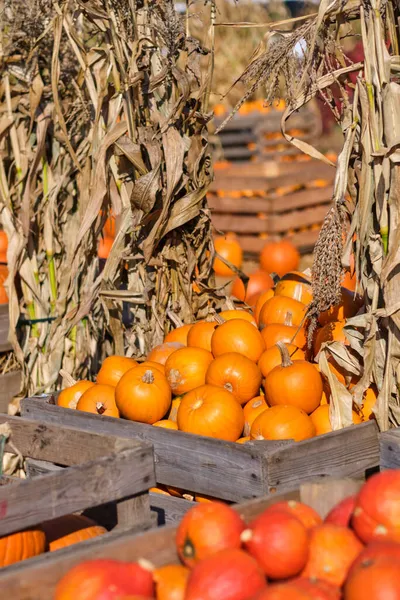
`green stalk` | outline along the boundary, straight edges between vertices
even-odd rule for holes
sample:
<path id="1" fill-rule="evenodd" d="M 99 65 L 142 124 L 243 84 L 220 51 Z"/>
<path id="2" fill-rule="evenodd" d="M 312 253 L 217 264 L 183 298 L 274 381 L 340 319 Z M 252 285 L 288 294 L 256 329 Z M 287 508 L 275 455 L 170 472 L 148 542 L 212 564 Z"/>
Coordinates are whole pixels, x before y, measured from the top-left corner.
<path id="1" fill-rule="evenodd" d="M 385 256 L 387 255 L 388 251 L 388 236 L 389 230 L 388 226 L 385 226 L 380 228 L 380 232 L 382 241 L 383 248 Z"/>

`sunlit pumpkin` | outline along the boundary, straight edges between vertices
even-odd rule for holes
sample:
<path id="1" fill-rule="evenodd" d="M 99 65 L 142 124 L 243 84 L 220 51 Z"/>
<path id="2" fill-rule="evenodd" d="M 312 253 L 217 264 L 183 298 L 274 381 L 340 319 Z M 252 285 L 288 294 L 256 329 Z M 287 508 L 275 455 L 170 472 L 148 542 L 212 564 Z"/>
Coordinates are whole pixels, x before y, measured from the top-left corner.
<path id="1" fill-rule="evenodd" d="M 152 424 L 162 419 L 169 409 L 171 404 L 171 391 L 166 377 L 157 369 L 148 368 L 145 366 L 139 366 L 129 371 L 122 377 L 115 390 L 115 398 L 117 406 L 122 416 L 127 419 L 144 423 Z"/>
<path id="2" fill-rule="evenodd" d="M 160 364 L 165 365 L 168 358 L 172 353 L 181 348 L 185 347 L 186 344 L 183 344 L 179 342 L 165 342 L 153 348 L 147 357 L 147 361 L 155 362 Z"/>
<path id="3" fill-rule="evenodd" d="M 292 298 L 284 296 L 275 296 L 267 301 L 262 308 L 259 317 L 259 325 L 260 329 L 271 324 L 284 324 L 289 313 L 291 315 L 292 325 L 297 326 L 303 324 L 306 316 L 307 309 L 306 305 Z"/>
<path id="4" fill-rule="evenodd" d="M 187 583 L 190 571 L 187 567 L 177 564 L 169 564 L 154 570 L 153 575 L 156 588 L 156 600 L 184 600 Z"/>
<path id="5" fill-rule="evenodd" d="M 8 246 L 8 238 L 6 233 L 4 230 L 0 230 L 0 254 L 7 254 Z"/>
<path id="6" fill-rule="evenodd" d="M 216 252 L 223 258 L 239 269 L 241 268 L 243 259 L 243 252 L 239 242 L 234 234 L 228 234 L 224 236 L 220 236 L 214 239 L 214 247 Z M 220 276 L 226 276 L 224 277 L 235 275 L 235 273 L 216 256 L 214 260 L 213 268 L 216 274 Z"/>
<path id="7" fill-rule="evenodd" d="M 187 324 L 176 328 L 170 331 L 166 336 L 164 340 L 164 343 L 174 342 L 178 342 L 186 346 L 187 342 L 188 334 L 193 324 Z M 148 357 L 150 360 L 150 355 Z"/>
<path id="8" fill-rule="evenodd" d="M 98 536 L 108 532 L 106 529 L 87 517 L 73 514 L 64 516 L 42 523 L 41 528 L 44 532 L 46 536 L 46 540 L 50 551 L 54 551 Z"/>
<path id="9" fill-rule="evenodd" d="M 312 288 L 310 279 L 302 273 L 297 271 L 293 271 L 286 274 L 279 280 L 275 287 L 275 296 L 285 296 L 296 299 L 307 305 L 312 301 Z"/>
<path id="10" fill-rule="evenodd" d="M 294 406 L 289 405 L 285 406 L 281 405 L 277 405 L 270 408 L 259 415 L 252 424 L 250 435 L 251 439 L 260 440 L 271 440 L 292 439 L 295 441 L 301 441 L 315 436 L 315 428 L 312 421 L 306 412 Z"/>
<path id="11" fill-rule="evenodd" d="M 268 325 L 261 330 L 261 334 L 265 344 L 266 349 L 271 348 L 279 342 L 283 342 L 286 344 L 292 344 L 303 350 L 305 350 L 307 346 L 307 335 L 305 327 L 300 328 L 292 325 L 292 317 L 290 313 L 287 313 L 284 324 L 274 323 Z"/>
<path id="12" fill-rule="evenodd" d="M 167 429 L 176 430 L 178 429 L 176 422 L 169 419 L 163 419 L 153 423 L 153 426 Z"/>
<path id="13" fill-rule="evenodd" d="M 241 320 L 228 321 L 217 327 L 213 335 L 211 343 L 212 351 L 215 357 L 230 352 L 236 352 L 247 357 L 256 363 L 265 349 L 265 343 L 260 333 L 254 325 L 247 321 L 240 319 Z"/>
<path id="14" fill-rule="evenodd" d="M 268 300 L 274 296 L 274 289 L 270 289 L 266 291 L 261 293 L 257 299 L 254 309 L 254 317 L 257 323 L 259 322 L 259 318 L 261 310 L 264 305 Z"/>
<path id="15" fill-rule="evenodd" d="M 264 351 L 259 360 L 258 365 L 264 378 L 277 366 L 281 365 L 281 353 L 278 346 L 276 344 Z M 305 353 L 299 348 L 293 344 L 286 344 L 289 355 L 292 360 L 305 360 Z"/>
<path id="16" fill-rule="evenodd" d="M 134 359 L 121 356 L 114 355 L 106 358 L 103 362 L 100 370 L 97 376 L 97 384 L 116 386 L 124 374 L 129 370 L 139 365 Z"/>
<path id="17" fill-rule="evenodd" d="M 355 296 L 354 292 L 342 287 L 340 303 L 319 314 L 318 320 L 321 325 L 325 325 L 327 323 L 345 320 L 355 316 L 362 304 L 362 300 L 359 296 Z"/>
<path id="18" fill-rule="evenodd" d="M 242 280 L 238 277 L 234 280 L 231 292 L 231 295 L 248 304 L 252 305 L 254 298 L 259 296 L 263 292 L 274 287 L 274 282 L 268 273 L 262 270 L 258 270 L 249 275 L 249 279 L 246 288 Z"/>
<path id="19" fill-rule="evenodd" d="M 166 377 L 172 390 L 173 394 L 178 395 L 184 394 L 204 384 L 207 370 L 213 359 L 213 355 L 209 352 L 201 348 L 189 347 L 178 350 L 169 357 L 165 365 Z"/>
<path id="20" fill-rule="evenodd" d="M 6 567 L 17 562 L 42 554 L 45 550 L 46 546 L 46 538 L 44 532 L 40 529 L 33 529 L 33 528 L 0 537 L 0 568 Z"/>
<path id="21" fill-rule="evenodd" d="M 73 385 L 62 390 L 59 394 L 57 398 L 57 405 L 66 408 L 72 409 L 76 409 L 77 404 L 80 398 L 84 392 L 95 384 L 93 382 L 86 380 L 80 380 Z"/>
<path id="22" fill-rule="evenodd" d="M 291 242 L 287 240 L 281 240 L 274 242 L 268 242 L 263 248 L 260 255 L 260 265 L 262 269 L 269 273 L 275 273 L 281 277 L 290 272 L 298 269 L 300 258 L 299 252 Z"/>
<path id="23" fill-rule="evenodd" d="M 243 309 L 234 309 L 232 310 L 228 310 L 222 311 L 219 315 L 224 321 L 237 320 L 245 320 L 250 322 L 256 325 L 255 317 L 249 312 Z"/>
<path id="24" fill-rule="evenodd" d="M 334 321 L 326 324 L 319 329 L 315 337 L 313 346 L 314 352 L 314 356 L 317 356 L 320 350 L 323 343 L 327 343 L 335 341 L 348 345 L 348 341 L 345 334 L 344 327 L 346 325 L 346 321 Z"/>
<path id="25" fill-rule="evenodd" d="M 231 392 L 223 388 L 210 385 L 203 385 L 189 392 L 183 397 L 178 410 L 178 414 L 177 423 L 180 430 L 189 433 L 222 439 L 228 441 L 236 441 L 240 436 L 243 430 L 244 424 L 244 416 L 242 408 Z"/>
<path id="26" fill-rule="evenodd" d="M 244 404 L 256 396 L 259 392 L 262 377 L 261 372 L 257 365 L 245 356 L 239 353 L 231 352 L 219 356 L 212 361 L 208 368 L 206 375 L 206 383 L 212 385 L 225 388 L 233 394 L 240 404 Z"/>
<path id="27" fill-rule="evenodd" d="M 92 386 L 84 392 L 78 401 L 76 408 L 78 410 L 95 414 L 114 417 L 119 417 L 119 412 L 115 400 L 115 390 L 114 386 L 97 384 Z"/>
<path id="28" fill-rule="evenodd" d="M 208 321 L 201 321 L 194 324 L 189 331 L 187 338 L 187 347 L 195 347 L 202 348 L 207 351 L 211 352 L 211 339 L 217 324 L 215 321 L 210 322 Z"/>
<path id="29" fill-rule="evenodd" d="M 250 435 L 251 427 L 255 419 L 263 412 L 268 408 L 268 404 L 267 404 L 264 396 L 257 396 L 247 402 L 243 408 L 244 415 L 245 419 L 244 432 L 244 437 L 246 438 Z"/>
<path id="30" fill-rule="evenodd" d="M 282 342 L 278 342 L 278 346 L 281 353 L 281 364 L 273 369 L 266 377 L 264 385 L 265 393 L 267 401 L 270 406 L 283 405 L 290 405 L 295 406 L 303 410 L 308 414 L 312 412 L 320 405 L 323 389 L 323 382 L 320 374 L 314 365 L 304 360 L 291 360 L 286 345 Z"/>
<path id="31" fill-rule="evenodd" d="M 311 413 L 310 417 L 315 427 L 316 435 L 320 435 L 331 432 L 332 430 L 329 414 L 330 409 L 329 404 L 325 404 L 320 406 Z M 361 423 L 361 419 L 358 414 L 354 411 L 352 411 L 353 420 L 353 424 L 357 424 Z"/>

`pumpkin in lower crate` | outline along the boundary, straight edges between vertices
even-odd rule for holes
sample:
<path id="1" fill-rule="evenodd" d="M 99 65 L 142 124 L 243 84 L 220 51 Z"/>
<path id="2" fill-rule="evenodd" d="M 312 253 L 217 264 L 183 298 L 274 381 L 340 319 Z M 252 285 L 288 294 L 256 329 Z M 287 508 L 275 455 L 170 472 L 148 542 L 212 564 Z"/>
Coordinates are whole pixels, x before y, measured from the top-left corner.
<path id="1" fill-rule="evenodd" d="M 115 387 L 126 372 L 139 365 L 134 359 L 121 356 L 114 355 L 106 358 L 103 362 L 96 380 L 98 384 L 110 385 Z"/>
<path id="2" fill-rule="evenodd" d="M 187 584 L 188 577 L 190 572 L 188 568 L 184 566 L 175 564 L 167 565 L 154 570 L 153 574 L 156 590 L 156 600 L 184 600 Z"/>
<path id="3" fill-rule="evenodd" d="M 331 509 L 325 518 L 324 522 L 343 526 L 347 527 L 350 523 L 352 515 L 354 511 L 356 504 L 357 495 L 353 495 L 344 499 Z M 400 551 L 400 545 L 399 548 Z"/>
<path id="4" fill-rule="evenodd" d="M 307 562 L 309 541 L 308 531 L 300 520 L 286 510 L 271 510 L 268 509 L 250 523 L 247 529 L 242 533 L 241 538 L 245 548 L 257 561 L 267 577 L 278 580 L 293 577 L 300 574 Z"/>
<path id="5" fill-rule="evenodd" d="M 150 352 L 147 357 L 147 361 L 155 362 L 160 364 L 165 365 L 168 358 L 172 353 L 181 348 L 185 347 L 185 345 L 179 342 L 165 342 L 153 348 Z"/>
<path id="6" fill-rule="evenodd" d="M 345 600 L 397 600 L 400 596 L 400 561 L 392 557 L 380 557 L 365 562 L 356 570 L 351 572 L 345 583 L 343 598 Z"/>
<path id="7" fill-rule="evenodd" d="M 231 392 L 225 389 L 210 385 L 205 385 L 197 388 L 188 393 L 183 397 L 178 410 L 177 420 L 178 428 L 182 431 L 189 433 L 211 437 L 233 442 L 237 440 L 243 431 L 244 423 L 244 417 L 243 410 L 240 405 Z"/>
<path id="8" fill-rule="evenodd" d="M 317 525 L 322 524 L 322 519 L 318 513 L 311 507 L 301 502 L 293 500 L 281 501 L 276 503 L 269 507 L 268 511 L 281 511 L 289 513 L 299 519 L 307 529 L 310 529 Z"/>
<path id="9" fill-rule="evenodd" d="M 184 394 L 204 384 L 207 370 L 213 359 L 212 353 L 201 348 L 190 347 L 184 348 L 178 350 L 169 357 L 165 365 L 165 370 L 167 379 L 173 394 L 178 395 Z"/>
<path id="10" fill-rule="evenodd" d="M 185 600 L 248 600 L 254 596 L 266 586 L 266 582 L 262 572 L 256 560 L 240 549 L 225 549 L 203 560 L 196 565 L 191 572 L 188 580 Z"/>
<path id="11" fill-rule="evenodd" d="M 352 530 L 345 527 L 328 523 L 325 523 L 314 528 L 310 531 L 309 552 L 307 562 L 302 575 L 309 578 L 321 579 L 339 587 L 343 585 L 351 566 L 363 549 L 363 545 Z"/>
<path id="12" fill-rule="evenodd" d="M 146 598 L 153 598 L 154 588 L 153 575 L 146 563 L 125 563 L 109 559 L 87 560 L 72 568 L 59 582 L 55 591 L 54 600 L 100 600 L 118 600 L 140 596 Z"/>
<path id="13" fill-rule="evenodd" d="M 76 408 L 78 410 L 91 413 L 118 418 L 119 416 L 119 412 L 115 400 L 115 387 L 108 385 L 95 384 L 84 392 L 78 401 Z"/>
<path id="14" fill-rule="evenodd" d="M 288 240 L 281 240 L 279 241 L 267 243 L 263 248 L 260 255 L 260 264 L 261 268 L 269 273 L 275 273 L 281 277 L 290 272 L 298 270 L 300 260 L 300 256 L 298 251 L 294 245 Z"/>
<path id="15" fill-rule="evenodd" d="M 286 405 L 288 406 L 274 406 L 265 411 L 256 418 L 251 428 L 250 435 L 251 439 L 256 440 L 275 440 L 292 439 L 295 441 L 300 441 L 311 438 L 315 435 L 315 428 L 309 416 L 302 410 L 294 406 Z"/>
<path id="16" fill-rule="evenodd" d="M 305 592 L 309 595 L 310 600 L 341 600 L 341 590 L 336 586 L 325 581 L 312 578 L 307 578 L 301 577 L 295 579 L 291 582 L 296 588 L 297 590 Z"/>
<path id="17" fill-rule="evenodd" d="M 179 556 L 185 565 L 192 567 L 197 563 L 223 549 L 241 548 L 241 534 L 246 526 L 238 513 L 227 505 L 218 501 L 211 503 L 200 503 L 189 510 L 184 516 L 177 529 L 176 536 L 176 543 Z"/>
<path id="18" fill-rule="evenodd" d="M 214 333 L 211 341 L 212 353 L 216 357 L 229 352 L 236 352 L 245 356 L 256 363 L 265 349 L 265 344 L 260 333 L 254 325 L 248 321 L 241 319 L 228 321 L 218 326 Z"/>
<path id="19" fill-rule="evenodd" d="M 152 424 L 162 419 L 170 407 L 171 403 L 171 391 L 167 380 L 164 374 L 157 369 L 151 368 L 144 366 L 139 366 L 129 371 L 122 377 L 115 390 L 115 398 L 118 409 L 123 417 L 130 420 L 148 424 Z"/>
<path id="20" fill-rule="evenodd" d="M 224 354 L 214 359 L 210 364 L 207 370 L 206 377 L 206 383 L 212 385 L 224 388 L 233 393 L 235 397 L 242 405 L 256 396 L 259 392 L 262 378 L 260 369 L 254 362 L 241 354 L 233 352 Z"/>
<path id="21" fill-rule="evenodd" d="M 46 538 L 44 532 L 39 529 L 28 529 L 23 531 L 0 537 L 0 568 L 2 568 L 23 560 L 39 555 L 45 551 L 46 547 Z"/>
<path id="22" fill-rule="evenodd" d="M 95 385 L 93 382 L 86 380 L 80 380 L 73 385 L 67 388 L 63 389 L 60 393 L 57 398 L 57 405 L 66 408 L 72 409 L 76 409 L 79 400 L 83 394 L 85 392 L 90 388 Z"/>
<path id="23" fill-rule="evenodd" d="M 50 551 L 54 551 L 98 536 L 108 532 L 104 527 L 100 526 L 92 520 L 82 515 L 67 515 L 46 522 L 41 525 L 41 529 L 45 532 L 46 540 Z"/>

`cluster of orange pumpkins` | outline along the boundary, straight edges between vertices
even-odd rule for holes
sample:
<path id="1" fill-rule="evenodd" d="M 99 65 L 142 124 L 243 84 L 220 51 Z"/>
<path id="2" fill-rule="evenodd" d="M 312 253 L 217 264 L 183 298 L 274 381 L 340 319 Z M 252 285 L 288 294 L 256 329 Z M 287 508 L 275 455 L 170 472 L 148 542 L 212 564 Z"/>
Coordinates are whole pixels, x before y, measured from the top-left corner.
<path id="1" fill-rule="evenodd" d="M 250 440 L 267 440 L 290 439 L 300 441 L 332 430 L 329 417 L 329 389 L 314 359 L 323 343 L 333 339 L 347 342 L 343 331 L 344 319 L 355 315 L 360 305 L 352 290 L 343 287 L 342 303 L 319 316 L 320 325 L 316 333 L 312 350 L 307 347 L 306 315 L 312 292 L 310 280 L 304 273 L 292 271 L 283 275 L 276 285 L 265 270 L 261 280 L 258 271 L 255 277 L 258 287 L 257 294 L 248 299 L 252 276 L 246 292 L 240 278 L 234 282 L 233 293 L 254 306 L 223 311 L 205 320 L 180 326 L 169 332 L 162 344 L 152 349 L 145 361 L 139 364 L 132 358 L 116 356 L 106 358 L 97 376 L 97 382 L 81 381 L 61 392 L 58 398 L 59 406 L 127 419 L 156 426 L 233 442 L 245 443 Z M 354 424 L 373 417 L 372 409 L 377 397 L 372 387 L 366 393 L 363 406 L 353 412 Z M 351 387 L 355 382 L 347 382 L 345 374 L 332 362 L 331 367 L 336 376 Z"/>
<path id="2" fill-rule="evenodd" d="M 400 597 L 400 471 L 387 471 L 372 476 L 362 487 L 358 494 L 347 497 L 334 507 L 324 519 L 309 505 L 294 501 L 281 501 L 271 505 L 247 524 L 240 515 L 240 511 L 218 502 L 197 505 L 188 511 L 178 526 L 176 532 L 176 549 L 181 563 L 171 563 L 155 568 L 147 560 L 131 563 L 105 559 L 83 562 L 72 569 L 59 581 L 54 600 L 69 600 L 74 597 L 97 600 L 137 599 L 176 600 L 394 600 Z M 166 559 L 155 554 L 155 559 L 163 564 Z M 139 549 L 132 545 L 133 553 Z"/>

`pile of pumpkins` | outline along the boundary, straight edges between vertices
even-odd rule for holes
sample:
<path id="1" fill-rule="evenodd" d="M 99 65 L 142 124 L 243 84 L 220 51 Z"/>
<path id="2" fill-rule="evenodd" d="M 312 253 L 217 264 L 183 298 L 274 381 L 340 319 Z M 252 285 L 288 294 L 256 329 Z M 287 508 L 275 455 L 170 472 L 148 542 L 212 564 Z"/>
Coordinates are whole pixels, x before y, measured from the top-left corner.
<path id="1" fill-rule="evenodd" d="M 218 502 L 197 505 L 186 513 L 176 530 L 176 549 L 181 563 L 165 564 L 165 558 L 153 555 L 162 565 L 158 569 L 144 559 L 132 564 L 106 559 L 83 562 L 72 569 L 59 581 L 54 595 L 55 600 L 69 600 L 74 597 L 89 600 L 143 599 L 170 600 L 393 600 L 400 597 L 400 471 L 387 471 L 372 476 L 356 495 L 347 497 L 334 507 L 324 519 L 310 506 L 297 501 L 281 501 L 272 505 L 249 523 L 245 523 L 240 514 L 240 506 L 237 510 Z M 137 554 L 138 548 L 132 543 L 132 551 Z M 129 551 L 125 548 L 125 556 L 129 557 Z"/>
<path id="2" fill-rule="evenodd" d="M 138 422 L 232 442 L 245 443 L 251 440 L 269 440 L 290 439 L 301 441 L 332 430 L 329 417 L 330 390 L 314 360 L 322 344 L 331 340 L 347 343 L 343 328 L 346 319 L 356 314 L 361 304 L 352 290 L 342 287 L 342 303 L 320 315 L 312 349 L 307 346 L 306 318 L 307 308 L 312 298 L 311 282 L 306 274 L 296 271 L 287 272 L 275 283 L 267 272 L 261 270 L 252 275 L 246 291 L 240 278 L 233 283 L 233 294 L 246 301 L 252 308 L 237 308 L 210 315 L 210 319 L 177 327 L 167 334 L 162 344 L 152 349 L 145 361 L 139 364 L 131 357 L 111 356 L 105 359 L 97 376 L 97 382 L 80 381 L 60 393 L 57 401 L 59 406 Z M 353 420 L 356 424 L 373 417 L 372 409 L 376 399 L 376 391 L 372 388 L 365 394 L 363 407 L 354 409 Z M 337 377 L 351 388 L 355 381 L 347 381 L 347 375 L 333 361 L 330 366 Z"/>

